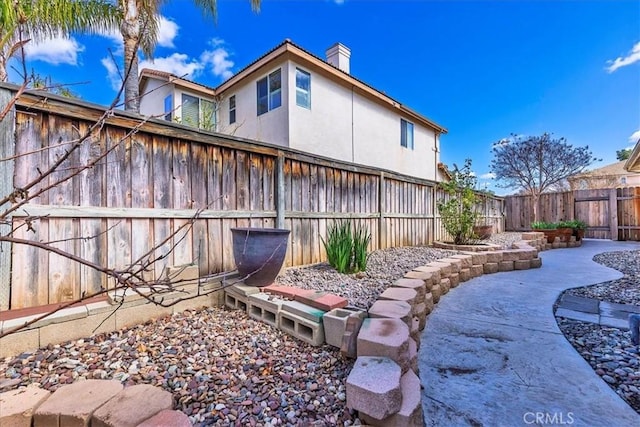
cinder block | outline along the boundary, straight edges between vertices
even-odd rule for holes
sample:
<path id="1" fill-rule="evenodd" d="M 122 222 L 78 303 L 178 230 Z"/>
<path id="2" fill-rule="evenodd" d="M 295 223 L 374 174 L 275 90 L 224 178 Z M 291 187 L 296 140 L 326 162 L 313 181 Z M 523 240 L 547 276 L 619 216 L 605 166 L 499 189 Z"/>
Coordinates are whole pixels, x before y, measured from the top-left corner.
<path id="1" fill-rule="evenodd" d="M 313 322 L 318 323 L 323 323 L 323 317 L 326 312 L 313 307 L 307 305 L 297 301 L 284 301 L 281 306 L 281 310 L 283 310 L 297 315 Z"/>
<path id="2" fill-rule="evenodd" d="M 486 261 L 489 263 L 498 263 L 503 260 L 504 252 L 502 251 L 488 251 L 486 254 Z"/>
<path id="3" fill-rule="evenodd" d="M 252 294 L 248 296 L 248 304 L 247 311 L 250 317 L 256 320 L 264 322 L 278 329 L 278 313 L 280 312 L 282 304 L 285 300 L 263 293 L 258 293 L 256 294 Z"/>
<path id="4" fill-rule="evenodd" d="M 483 269 L 483 273 L 486 274 L 490 274 L 497 273 L 499 270 L 499 264 L 494 262 L 488 262 L 484 264 Z"/>
<path id="5" fill-rule="evenodd" d="M 92 414 L 100 407 L 124 389 L 120 381 L 110 380 L 95 380 L 89 379 L 60 387 L 43 403 L 37 409 L 34 414 L 34 427 L 56 426 L 81 427 L 89 425 Z"/>
<path id="6" fill-rule="evenodd" d="M 357 353 L 358 357 L 365 356 L 388 357 L 399 365 L 404 373 L 410 368 L 409 363 L 409 351 L 410 330 L 407 324 L 397 319 L 387 319 L 369 318 L 364 320 L 357 339 Z"/>
<path id="7" fill-rule="evenodd" d="M 461 254 L 457 254 L 452 256 L 449 258 L 456 259 L 457 259 L 461 261 L 461 270 L 470 268 L 473 264 L 473 257 L 470 255 Z"/>
<path id="8" fill-rule="evenodd" d="M 484 271 L 484 269 L 483 265 L 476 265 L 474 264 L 470 269 L 471 274 L 472 278 L 478 277 L 482 275 Z"/>
<path id="9" fill-rule="evenodd" d="M 32 415 L 43 402 L 50 396 L 51 392 L 34 385 L 31 385 L 26 388 L 8 391 L 0 394 L 0 426 L 23 427 L 32 427 Z"/>
<path id="10" fill-rule="evenodd" d="M 397 319 L 403 322 L 407 325 L 410 325 L 412 314 L 412 307 L 406 302 L 402 301 L 378 300 L 369 308 L 369 316 L 372 318 L 380 318 Z"/>
<path id="11" fill-rule="evenodd" d="M 240 296 L 248 297 L 255 294 L 260 293 L 260 288 L 253 286 L 236 284 L 227 288 L 226 287 L 226 291 L 231 292 L 237 295 L 242 295 Z"/>
<path id="12" fill-rule="evenodd" d="M 172 395 L 168 392 L 158 387 L 146 384 L 139 384 L 133 386 L 127 387 L 94 412 L 91 421 L 91 427 L 135 427 L 163 410 L 171 410 L 173 405 Z"/>
<path id="13" fill-rule="evenodd" d="M 347 319 L 345 330 L 340 348 L 340 352 L 343 357 L 350 358 L 355 358 L 357 355 L 357 338 L 363 322 L 364 318 L 366 318 L 366 312 L 363 318 L 360 314 L 352 313 Z"/>
<path id="14" fill-rule="evenodd" d="M 335 347 L 341 348 L 347 325 L 348 318 L 352 315 L 358 316 L 362 319 L 366 318 L 366 312 L 361 310 L 342 308 L 337 308 L 323 314 L 323 322 L 326 343 Z"/>
<path id="15" fill-rule="evenodd" d="M 380 426 L 379 421 L 399 411 L 402 406 L 402 394 L 400 386 L 401 370 L 397 364 L 388 358 L 384 357 L 358 357 L 346 381 L 346 403 L 347 407 L 369 416 L 378 421 L 372 424 Z"/>
<path id="16" fill-rule="evenodd" d="M 530 260 L 518 260 L 514 261 L 514 269 L 517 270 L 525 270 L 531 268 L 530 265 Z"/>
<path id="17" fill-rule="evenodd" d="M 278 326 L 282 331 L 286 332 L 303 341 L 308 343 L 313 346 L 321 346 L 325 341 L 324 329 L 322 323 L 318 323 L 292 313 L 281 310 L 278 314 Z"/>
<path id="18" fill-rule="evenodd" d="M 514 269 L 514 262 L 512 261 L 500 261 L 502 262 L 498 263 L 498 268 L 500 272 L 513 271 Z"/>
<path id="19" fill-rule="evenodd" d="M 164 307 L 150 303 L 129 307 L 121 307 L 116 310 L 115 315 L 116 329 L 118 329 L 146 323 L 151 320 L 167 316 L 172 314 L 172 307 Z"/>
<path id="20" fill-rule="evenodd" d="M 248 297 L 243 296 L 228 290 L 231 288 L 228 288 L 225 292 L 225 304 L 228 308 L 233 309 L 238 309 L 246 312 L 248 309 Z"/>
<path id="21" fill-rule="evenodd" d="M 540 268 L 542 265 L 542 259 L 540 258 L 534 258 L 530 260 L 530 267 L 533 268 Z"/>
<path id="22" fill-rule="evenodd" d="M 465 282 L 471 279 L 471 273 L 470 268 L 462 268 L 459 274 L 459 281 L 461 282 Z"/>
<path id="23" fill-rule="evenodd" d="M 198 284 L 199 274 L 199 269 L 198 265 L 194 264 L 185 264 L 183 265 L 175 266 L 171 266 L 167 267 L 166 271 L 166 275 L 169 280 L 173 283 L 175 287 L 179 288 L 186 285 Z"/>

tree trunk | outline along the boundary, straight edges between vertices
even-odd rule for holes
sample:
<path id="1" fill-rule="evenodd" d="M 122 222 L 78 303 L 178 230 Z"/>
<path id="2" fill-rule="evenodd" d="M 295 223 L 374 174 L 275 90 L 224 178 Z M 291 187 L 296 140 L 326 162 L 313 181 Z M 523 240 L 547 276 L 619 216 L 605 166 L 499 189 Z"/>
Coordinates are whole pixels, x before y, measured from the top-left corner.
<path id="1" fill-rule="evenodd" d="M 533 214 L 533 218 L 534 222 L 540 221 L 539 216 L 539 207 L 540 195 L 534 192 L 532 194 Z"/>
<path id="2" fill-rule="evenodd" d="M 121 33 L 123 37 L 124 49 L 124 80 L 125 110 L 130 111 L 139 112 L 139 97 L 138 74 L 138 49 L 141 35 L 140 32 L 140 24 L 139 13 L 136 0 L 126 0 L 124 3 L 126 9 L 124 14 L 124 18 L 121 25 Z"/>

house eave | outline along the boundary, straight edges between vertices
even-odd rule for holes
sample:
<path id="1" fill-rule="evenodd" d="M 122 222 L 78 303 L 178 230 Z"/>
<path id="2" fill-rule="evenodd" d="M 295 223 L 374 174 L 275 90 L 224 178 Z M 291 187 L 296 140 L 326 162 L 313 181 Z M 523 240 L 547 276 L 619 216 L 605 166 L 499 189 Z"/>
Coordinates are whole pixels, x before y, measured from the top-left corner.
<path id="1" fill-rule="evenodd" d="M 626 171 L 633 172 L 640 172 L 640 139 L 636 143 L 634 148 L 629 158 L 626 162 L 624 167 Z"/>

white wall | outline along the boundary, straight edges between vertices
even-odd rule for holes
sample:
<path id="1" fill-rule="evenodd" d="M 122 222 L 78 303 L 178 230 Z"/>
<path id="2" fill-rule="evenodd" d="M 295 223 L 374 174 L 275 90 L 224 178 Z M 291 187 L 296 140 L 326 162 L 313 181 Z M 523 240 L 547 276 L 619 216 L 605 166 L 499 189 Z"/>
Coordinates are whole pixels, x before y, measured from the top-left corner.
<path id="1" fill-rule="evenodd" d="M 219 121 L 218 132 L 230 134 L 244 138 L 252 139 L 284 146 L 288 146 L 289 142 L 288 123 L 288 116 L 289 106 L 287 102 L 289 92 L 288 87 L 289 81 L 286 64 L 282 63 L 266 69 L 240 84 L 234 85 L 221 94 L 223 100 L 219 112 Z M 263 78 L 281 67 L 282 87 L 282 106 L 257 116 L 257 81 Z M 236 95 L 236 123 L 229 125 L 229 97 Z"/>
<path id="2" fill-rule="evenodd" d="M 156 79 L 148 79 L 146 87 L 144 89 L 145 93 L 141 94 L 140 105 L 140 112 L 145 115 L 160 118 L 164 115 L 164 100 L 173 90 L 173 85 Z"/>

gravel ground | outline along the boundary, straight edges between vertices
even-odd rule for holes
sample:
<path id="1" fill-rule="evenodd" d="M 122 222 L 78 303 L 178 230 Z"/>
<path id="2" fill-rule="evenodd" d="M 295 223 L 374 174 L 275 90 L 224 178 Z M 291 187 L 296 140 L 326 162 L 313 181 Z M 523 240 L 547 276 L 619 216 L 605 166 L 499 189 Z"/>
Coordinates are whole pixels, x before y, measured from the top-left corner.
<path id="1" fill-rule="evenodd" d="M 176 408 L 186 413 L 195 425 L 273 426 L 277 425 L 340 426 L 359 425 L 360 421 L 345 405 L 345 380 L 354 362 L 343 359 L 338 350 L 330 346 L 312 347 L 278 330 L 249 318 L 244 312 L 215 307 L 196 311 L 188 311 L 134 327 L 48 347 L 0 361 L 0 392 L 35 383 L 52 392 L 62 385 L 83 379 L 115 379 L 126 385 L 146 383 L 161 387 L 173 394 Z M 278 280 L 283 284 L 328 291 L 348 298 L 352 305 L 368 308 L 380 293 L 409 270 L 440 258 L 448 257 L 455 252 L 426 247 L 391 248 L 371 253 L 367 271 L 358 275 L 340 275 L 325 265 L 290 269 Z M 492 242 L 508 246 L 520 237 L 520 232 L 492 236 Z"/>
<path id="2" fill-rule="evenodd" d="M 589 323 L 557 317 L 560 328 L 568 340 L 604 381 L 635 410 L 640 414 L 640 347 L 632 344 L 630 338 L 630 332 Z M 596 262 L 620 271 L 625 275 L 620 279 L 586 287 L 572 289 L 565 291 L 574 295 L 623 304 L 640 305 L 640 251 L 602 253 L 593 258 Z"/>

